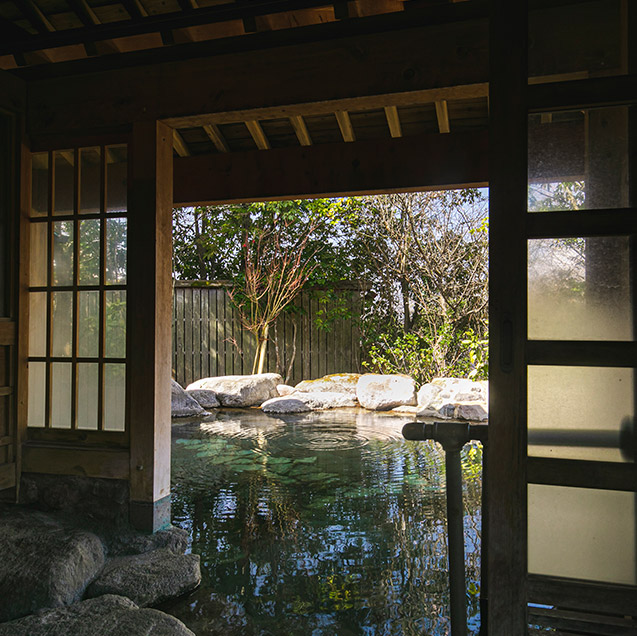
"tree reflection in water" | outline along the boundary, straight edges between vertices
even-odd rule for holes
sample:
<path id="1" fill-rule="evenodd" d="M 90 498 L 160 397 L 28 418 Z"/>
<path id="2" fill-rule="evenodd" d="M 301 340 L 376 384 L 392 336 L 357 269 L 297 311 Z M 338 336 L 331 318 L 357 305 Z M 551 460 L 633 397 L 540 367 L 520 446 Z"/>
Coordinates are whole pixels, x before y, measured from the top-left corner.
<path id="1" fill-rule="evenodd" d="M 271 418 L 253 409 L 224 411 L 202 423 L 177 424 L 173 430 L 173 522 L 189 531 L 193 551 L 202 555 L 202 587 L 165 609 L 180 618 L 198 635 L 338 635 L 441 635 L 449 633 L 444 457 L 442 450 L 431 442 L 404 442 L 400 433 L 405 420 L 393 415 L 348 410 Z M 469 633 L 477 634 L 479 624 L 481 447 L 468 444 L 462 454 L 465 489 L 465 558 L 467 570 Z"/>

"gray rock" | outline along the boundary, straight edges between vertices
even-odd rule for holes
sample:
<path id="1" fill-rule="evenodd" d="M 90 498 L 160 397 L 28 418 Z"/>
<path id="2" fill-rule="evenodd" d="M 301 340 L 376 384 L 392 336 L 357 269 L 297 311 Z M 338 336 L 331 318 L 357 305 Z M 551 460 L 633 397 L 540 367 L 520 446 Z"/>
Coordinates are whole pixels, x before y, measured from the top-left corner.
<path id="1" fill-rule="evenodd" d="M 341 373 L 339 374 L 330 374 L 314 380 L 305 380 L 296 385 L 296 391 L 312 393 L 321 392 L 330 392 L 345 393 L 356 398 L 356 389 L 358 381 L 361 375 L 356 373 Z"/>
<path id="2" fill-rule="evenodd" d="M 417 394 L 417 403 L 419 408 L 424 409 L 434 402 L 438 395 L 441 393 L 442 389 L 440 386 L 429 383 L 423 385 L 420 389 Z"/>
<path id="3" fill-rule="evenodd" d="M 488 420 L 488 414 L 482 403 L 478 402 L 471 403 L 467 403 L 459 404 L 456 408 L 455 417 L 459 419 L 474 421 L 484 421 Z"/>
<path id="4" fill-rule="evenodd" d="M 66 528 L 49 516 L 42 513 L 20 511 L 15 514 L 4 515 L 0 523 L 0 622 L 7 621 L 38 611 L 43 608 L 52 608 L 70 604 L 79 600 L 87 586 L 104 566 L 105 552 L 102 542 L 95 534 Z"/>
<path id="5" fill-rule="evenodd" d="M 171 387 L 171 415 L 176 418 L 181 417 L 188 417 L 201 414 L 205 412 L 203 407 L 192 397 L 174 380 L 172 380 Z"/>
<path id="6" fill-rule="evenodd" d="M 276 397 L 268 400 L 261 405 L 261 409 L 266 413 L 284 414 L 308 412 L 313 409 L 301 400 L 291 397 L 285 396 L 287 397 Z"/>
<path id="7" fill-rule="evenodd" d="M 280 396 L 284 397 L 289 395 L 295 392 L 296 391 L 295 387 L 293 387 L 289 385 L 284 384 L 280 384 L 278 385 L 277 386 L 277 391 L 279 395 Z"/>
<path id="8" fill-rule="evenodd" d="M 186 390 L 201 389 L 213 391 L 222 406 L 240 408 L 260 405 L 271 398 L 279 397 L 277 386 L 283 382 L 280 374 L 270 373 L 265 374 L 225 376 L 203 378 L 189 385 Z"/>
<path id="9" fill-rule="evenodd" d="M 156 605 L 161 602 L 181 595 L 197 587 L 201 581 L 200 556 L 195 554 L 177 555 L 168 548 L 161 548 L 144 554 L 120 557 L 113 559 L 108 562 L 99 576 L 87 589 L 86 596 L 90 598 L 108 594 L 114 594 L 128 597 L 141 607 Z"/>
<path id="10" fill-rule="evenodd" d="M 214 391 L 203 389 L 192 389 L 185 392 L 196 400 L 200 406 L 206 409 L 218 408 L 221 405 Z"/>
<path id="11" fill-rule="evenodd" d="M 404 405 L 416 405 L 416 389 L 414 379 L 404 375 L 388 375 L 366 374 L 359 378 L 356 391 L 359 404 L 368 410 L 387 410 Z"/>
<path id="12" fill-rule="evenodd" d="M 83 601 L 68 607 L 42 611 L 36 614 L 6 623 L 0 624 L 0 636 L 185 636 L 196 636 L 185 625 L 175 618 L 157 610 L 149 609 L 139 609 L 130 599 L 112 595 L 105 595 L 98 598 Z"/>
<path id="13" fill-rule="evenodd" d="M 350 393 L 326 391 L 318 392 L 301 392 L 297 391 L 291 396 L 305 403 L 311 410 L 351 407 L 357 406 L 357 400 Z"/>
<path id="14" fill-rule="evenodd" d="M 109 547 L 109 554 L 113 556 L 120 556 L 144 553 L 152 551 L 160 548 L 167 548 L 176 554 L 184 554 L 188 546 L 188 532 L 183 529 L 172 526 L 168 528 L 151 534 L 134 532 L 128 533 L 121 532 L 117 533 Z"/>

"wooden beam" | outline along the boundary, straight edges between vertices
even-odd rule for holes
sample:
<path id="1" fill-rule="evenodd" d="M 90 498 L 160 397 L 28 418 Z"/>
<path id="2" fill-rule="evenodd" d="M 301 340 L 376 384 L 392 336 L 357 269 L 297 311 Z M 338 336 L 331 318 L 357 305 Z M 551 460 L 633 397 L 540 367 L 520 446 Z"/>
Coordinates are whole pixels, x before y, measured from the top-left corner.
<path id="1" fill-rule="evenodd" d="M 308 130 L 303 116 L 299 115 L 291 115 L 289 119 L 293 127 L 298 140 L 301 146 L 312 146 L 312 140 Z"/>
<path id="2" fill-rule="evenodd" d="M 435 107 L 438 125 L 440 133 L 450 133 L 450 127 L 448 111 L 447 102 L 446 100 L 435 101 Z"/>
<path id="3" fill-rule="evenodd" d="M 637 343 L 633 342 L 611 341 L 572 341 L 544 340 L 530 340 L 526 346 L 528 363 L 538 365 L 595 366 L 604 367 L 620 367 L 629 368 L 634 367 L 637 359 Z"/>
<path id="4" fill-rule="evenodd" d="M 130 245 L 135 247 L 129 252 L 128 273 L 127 349 L 129 361 L 127 370 L 128 422 L 130 433 L 130 470 L 131 522 L 142 530 L 155 531 L 170 522 L 170 425 L 171 338 L 172 290 L 171 278 L 172 230 L 172 199 L 173 130 L 157 121 L 134 124 L 129 156 L 129 211 L 128 232 Z"/>
<path id="5" fill-rule="evenodd" d="M 183 138 L 179 132 L 175 129 L 173 129 L 173 145 L 174 149 L 180 157 L 185 157 L 190 156 L 190 152 Z"/>
<path id="6" fill-rule="evenodd" d="M 28 472 L 67 475 L 78 475 L 88 477 L 118 479 L 129 479 L 129 456 L 128 451 L 105 449 L 95 449 L 79 446 L 75 448 L 61 448 L 42 445 L 38 446 L 25 445 L 23 449 L 22 466 L 22 472 Z"/>
<path id="7" fill-rule="evenodd" d="M 259 150 L 269 150 L 270 146 L 269 142 L 260 124 L 257 120 L 247 120 L 245 124 L 256 145 Z"/>
<path id="8" fill-rule="evenodd" d="M 13 488 L 16 484 L 16 465 L 12 461 L 12 463 L 0 465 L 0 491 L 10 488 Z"/>
<path id="9" fill-rule="evenodd" d="M 0 346 L 8 345 L 12 345 L 16 344 L 16 322 L 9 320 L 4 320 L 0 319 Z"/>
<path id="10" fill-rule="evenodd" d="M 0 70 L 0 108 L 16 113 L 23 112 L 26 107 L 26 83 L 19 78 L 5 71 Z"/>
<path id="11" fill-rule="evenodd" d="M 34 28 L 41 34 L 54 33 L 55 29 L 34 0 L 22 0 L 21 7 Z"/>
<path id="12" fill-rule="evenodd" d="M 391 136 L 394 138 L 402 137 L 402 129 L 399 115 L 396 105 L 386 106 L 385 105 L 384 109 Z"/>
<path id="13" fill-rule="evenodd" d="M 488 179 L 486 158 L 487 150 L 487 133 L 481 132 L 421 135 L 393 139 L 327 144 L 270 150 L 266 153 L 255 151 L 240 153 L 206 155 L 174 160 L 174 206 L 259 200 L 373 193 L 392 191 L 485 185 Z"/>
<path id="14" fill-rule="evenodd" d="M 354 130 L 351 121 L 349 114 L 346 110 L 338 110 L 333 114 L 335 114 L 340 131 L 344 141 L 347 142 L 354 142 L 356 139 Z"/>
<path id="15" fill-rule="evenodd" d="M 121 0 L 121 1 L 129 15 L 133 19 L 138 19 L 147 17 L 148 13 L 142 3 L 138 0 Z"/>
<path id="16" fill-rule="evenodd" d="M 213 124 L 203 125 L 203 128 L 209 138 L 213 143 L 219 152 L 223 152 L 226 153 L 230 151 L 229 147 L 223 135 L 217 125 Z"/>
<path id="17" fill-rule="evenodd" d="M 156 64 L 76 77 L 63 77 L 30 82 L 29 130 L 31 134 L 126 127 L 142 112 L 150 119 L 165 119 L 173 128 L 219 122 L 212 119 L 206 120 L 200 115 L 264 109 L 283 109 L 310 104 L 370 98 L 378 105 L 392 105 L 384 99 L 386 95 L 401 94 L 405 100 L 414 92 L 445 89 L 451 86 L 483 84 L 487 78 L 487 49 L 482 25 L 470 22 L 409 29 L 401 31 L 354 37 L 348 41 L 348 50 L 357 50 L 357 55 L 343 54 L 343 50 L 330 41 L 313 42 L 249 53 L 241 53 L 202 58 L 169 64 Z M 333 68 L 338 68 L 342 80 L 334 81 Z M 171 85 L 171 91 L 162 90 L 165 85 Z M 305 114 L 299 110 L 288 114 Z M 478 90 L 484 94 L 484 85 Z"/>

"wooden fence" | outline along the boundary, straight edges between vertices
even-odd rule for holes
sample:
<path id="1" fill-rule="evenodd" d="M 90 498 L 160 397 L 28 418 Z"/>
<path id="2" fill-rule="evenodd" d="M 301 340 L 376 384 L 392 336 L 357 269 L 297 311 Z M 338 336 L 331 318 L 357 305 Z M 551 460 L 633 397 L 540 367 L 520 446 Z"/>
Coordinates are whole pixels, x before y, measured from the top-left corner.
<path id="1" fill-rule="evenodd" d="M 361 303 L 361 292 L 358 285 L 349 284 L 332 291 L 317 289 L 303 291 L 295 303 L 296 311 L 280 316 L 275 329 L 271 328 L 267 352 L 266 371 L 279 372 L 288 368 L 296 342 L 296 350 L 288 382 L 293 385 L 304 379 L 312 379 L 331 373 L 360 371 L 360 338 L 359 323 Z M 191 283 L 176 282 L 173 295 L 173 376 L 183 387 L 202 377 L 251 373 L 255 347 L 254 337 L 241 327 L 238 315 L 227 292 L 228 286 L 220 283 L 203 286 Z M 279 369 L 277 365 L 276 342 L 279 350 Z M 327 327 L 322 326 L 327 317 Z M 294 324 L 297 336 L 294 340 Z"/>

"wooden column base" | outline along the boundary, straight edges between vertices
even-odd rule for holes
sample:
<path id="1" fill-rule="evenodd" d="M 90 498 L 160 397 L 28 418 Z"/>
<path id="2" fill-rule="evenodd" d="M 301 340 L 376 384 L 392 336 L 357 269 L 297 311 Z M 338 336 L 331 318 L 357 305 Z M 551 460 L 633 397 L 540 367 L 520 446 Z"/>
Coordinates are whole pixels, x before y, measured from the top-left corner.
<path id="1" fill-rule="evenodd" d="M 147 532 L 156 532 L 167 528 L 171 523 L 171 499 L 169 495 L 154 502 L 130 501 L 129 516 L 130 522 L 136 529 Z"/>

